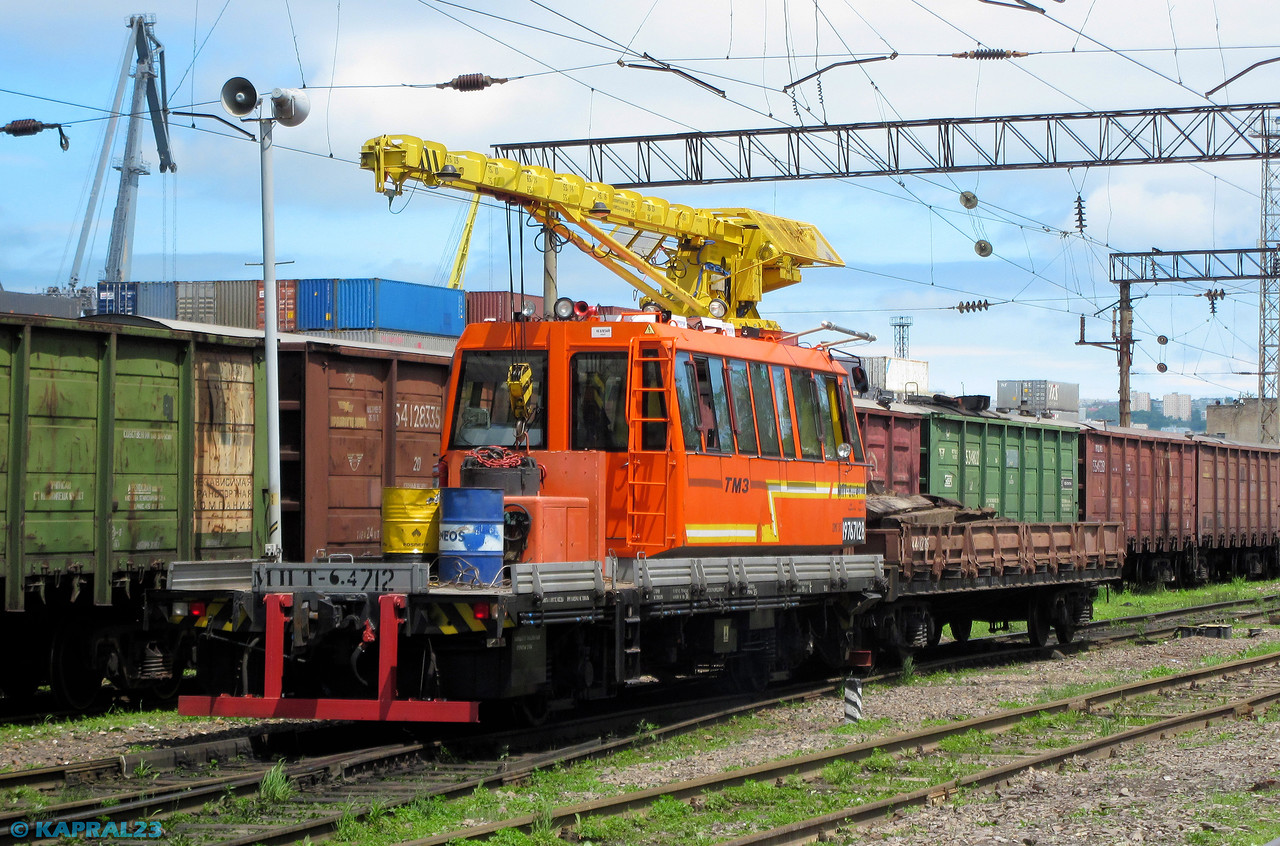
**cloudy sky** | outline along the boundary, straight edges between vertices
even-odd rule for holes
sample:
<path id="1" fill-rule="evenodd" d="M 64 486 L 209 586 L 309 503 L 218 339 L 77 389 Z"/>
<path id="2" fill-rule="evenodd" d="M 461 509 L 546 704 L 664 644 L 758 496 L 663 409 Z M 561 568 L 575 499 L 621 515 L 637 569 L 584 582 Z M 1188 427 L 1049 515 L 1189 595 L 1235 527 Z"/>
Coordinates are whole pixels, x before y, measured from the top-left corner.
<path id="1" fill-rule="evenodd" d="M 68 2 L 8 9 L 0 63 L 0 125 L 22 117 L 66 125 L 71 150 L 59 150 L 56 133 L 0 138 L 0 281 L 7 290 L 38 291 L 67 281 L 122 59 L 130 13 L 153 11 L 165 55 L 170 109 L 221 114 L 217 94 L 228 77 L 245 76 L 260 89 L 306 86 L 312 111 L 304 125 L 276 130 L 276 238 L 281 277 L 378 277 L 441 284 L 452 262 L 467 198 L 423 190 L 389 204 L 355 163 L 363 141 L 388 132 L 411 134 L 481 153 L 500 143 L 939 117 L 967 117 L 1275 101 L 1280 63 L 1260 67 L 1208 99 L 1203 94 L 1258 61 L 1280 57 L 1280 15 L 1264 1 L 1040 0 L 1046 14 L 975 0 L 638 0 L 629 4 L 571 0 L 256 0 L 173 0 L 151 11 L 111 0 Z M 910 357 L 929 361 L 933 390 L 993 394 L 998 378 L 1078 381 L 1083 397 L 1114 397 L 1118 379 L 1114 352 L 1077 344 L 1083 314 L 1088 341 L 1109 341 L 1117 289 L 1108 280 L 1108 252 L 1254 247 L 1260 234 L 1260 162 L 1001 172 L 649 189 L 645 192 L 701 208 L 750 207 L 818 224 L 848 266 L 810 271 L 805 281 L 765 302 L 761 310 L 796 332 L 826 319 L 879 336 L 863 354 L 893 354 L 892 316 L 911 316 Z M 142 177 L 132 266 L 135 279 L 253 279 L 261 253 L 259 147 L 209 118 L 174 117 L 171 123 L 177 174 Z M 1228 294 L 1212 313 L 1202 287 L 1166 284 L 1136 289 L 1134 390 L 1226 397 L 1257 392 L 1258 285 L 1220 283 Z M 540 288 L 541 259 L 528 232 L 514 270 L 507 259 L 523 242 L 503 208 L 485 206 L 477 223 L 467 279 L 468 289 Z M 583 256 L 561 255 L 561 293 L 594 302 L 630 304 L 631 291 Z M 117 182 L 111 170 L 88 264 L 81 276 L 92 281 L 102 272 Z M 725 91 L 723 98 L 675 74 L 622 67 L 647 53 Z M 466 72 L 511 80 L 471 94 L 432 87 Z M 1026 59 L 980 61 L 950 57 L 979 47 L 1026 51 Z M 787 84 L 837 62 L 896 53 L 896 60 L 836 67 L 784 94 Z M 954 306 L 978 298 L 993 303 L 987 312 L 960 314 Z M 995 255 L 981 259 L 973 249 L 978 238 L 992 242 Z M 1083 200 L 1087 227 L 1076 231 L 1076 196 Z M 959 205 L 962 190 L 980 197 L 974 211 Z M 148 132 L 145 159 L 157 161 Z"/>

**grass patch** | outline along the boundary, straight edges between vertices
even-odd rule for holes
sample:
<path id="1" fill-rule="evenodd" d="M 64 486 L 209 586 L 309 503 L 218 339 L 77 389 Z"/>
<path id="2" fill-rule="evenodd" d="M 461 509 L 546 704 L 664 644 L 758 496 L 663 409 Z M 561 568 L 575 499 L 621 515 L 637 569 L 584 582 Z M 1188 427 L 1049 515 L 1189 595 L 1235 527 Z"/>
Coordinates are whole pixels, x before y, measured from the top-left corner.
<path id="1" fill-rule="evenodd" d="M 182 716 L 173 711 L 114 706 L 105 713 L 56 719 L 49 718 L 39 723 L 23 725 L 0 725 L 0 745 L 24 745 L 51 739 L 62 739 L 68 736 L 87 735 L 118 734 L 140 727 L 149 727 L 161 732 L 202 723 L 208 724 L 210 729 L 225 729 L 228 723 L 255 723 L 260 721 L 253 718 L 219 718 L 217 723 L 207 717 Z M 127 748 L 131 751 L 139 751 L 142 747 L 135 743 Z"/>
<path id="2" fill-rule="evenodd" d="M 1186 842 L 1192 846 L 1251 846 L 1268 842 L 1280 836 L 1280 821 L 1275 814 L 1275 791 L 1261 791 L 1257 793 L 1243 791 L 1231 793 L 1212 793 L 1194 807 L 1185 809 L 1191 818 L 1205 826 L 1205 830 L 1188 833 Z"/>
<path id="3" fill-rule="evenodd" d="M 942 739 L 938 744 L 939 749 L 951 755 L 976 755 L 991 751 L 993 736 L 988 732 L 977 729 L 971 729 L 963 733 Z"/>
<path id="4" fill-rule="evenodd" d="M 1237 578 L 1231 582 L 1181 590 L 1169 590 L 1160 585 L 1153 588 L 1127 589 L 1117 592 L 1105 591 L 1094 604 L 1094 619 L 1105 620 L 1167 611 L 1220 602 L 1256 599 L 1280 592 L 1280 581 L 1253 581 Z"/>
<path id="5" fill-rule="evenodd" d="M 284 762 L 279 761 L 265 774 L 260 784 L 258 795 L 260 800 L 266 805 L 278 805 L 287 802 L 294 794 L 296 790 L 285 771 Z"/>

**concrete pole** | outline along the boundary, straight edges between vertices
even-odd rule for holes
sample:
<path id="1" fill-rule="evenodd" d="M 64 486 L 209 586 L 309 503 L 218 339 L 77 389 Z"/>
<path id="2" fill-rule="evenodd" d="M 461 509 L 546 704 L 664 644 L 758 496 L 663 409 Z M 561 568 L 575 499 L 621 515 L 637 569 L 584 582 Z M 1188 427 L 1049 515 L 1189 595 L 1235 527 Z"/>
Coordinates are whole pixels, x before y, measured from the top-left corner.
<path id="1" fill-rule="evenodd" d="M 1132 366 L 1133 338 L 1133 310 L 1130 295 L 1130 281 L 1119 281 L 1120 291 L 1119 309 L 1120 323 L 1118 345 L 1120 379 L 1119 396 L 1119 426 L 1128 428 L 1131 424 L 1131 405 L 1130 374 Z"/>
<path id="2" fill-rule="evenodd" d="M 553 213 L 549 213 L 544 226 L 544 277 L 543 282 L 544 314 L 549 314 L 558 296 L 557 277 L 557 254 L 555 248 L 555 236 L 554 229 L 558 217 Z"/>
<path id="3" fill-rule="evenodd" d="M 267 499 L 267 534 L 264 557 L 278 562 L 282 555 L 281 532 L 281 477 L 278 346 L 278 318 L 274 235 L 272 147 L 272 132 L 275 122 L 272 118 L 260 121 L 261 131 L 261 196 L 262 206 L 265 360 L 267 421 L 268 476 Z"/>

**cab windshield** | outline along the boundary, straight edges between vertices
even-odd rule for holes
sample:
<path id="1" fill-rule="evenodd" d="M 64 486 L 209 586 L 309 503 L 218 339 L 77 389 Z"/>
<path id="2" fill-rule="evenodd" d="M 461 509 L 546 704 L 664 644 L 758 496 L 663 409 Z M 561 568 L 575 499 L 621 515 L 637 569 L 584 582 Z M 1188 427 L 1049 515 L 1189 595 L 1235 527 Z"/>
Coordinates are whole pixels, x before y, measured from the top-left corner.
<path id="1" fill-rule="evenodd" d="M 531 394 L 527 445 L 531 448 L 545 448 L 547 355 L 545 351 L 470 351 L 462 353 L 462 364 L 449 447 L 455 449 L 466 449 L 478 446 L 511 446 L 515 445 L 517 420 L 512 412 L 511 394 L 506 383 L 511 364 L 524 363 L 529 365 L 531 372 Z"/>

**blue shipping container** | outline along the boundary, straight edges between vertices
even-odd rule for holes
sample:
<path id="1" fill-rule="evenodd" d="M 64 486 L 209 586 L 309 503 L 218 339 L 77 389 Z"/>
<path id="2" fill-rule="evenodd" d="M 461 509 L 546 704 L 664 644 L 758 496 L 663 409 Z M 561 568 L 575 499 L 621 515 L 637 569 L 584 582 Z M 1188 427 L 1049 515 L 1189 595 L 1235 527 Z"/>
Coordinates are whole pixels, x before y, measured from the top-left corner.
<path id="1" fill-rule="evenodd" d="M 465 325 L 465 293 L 460 290 L 393 280 L 373 279 L 336 279 L 337 329 L 378 329 L 458 337 Z"/>
<path id="2" fill-rule="evenodd" d="M 100 282 L 97 287 L 98 295 L 98 314 L 121 314 L 132 315 L 137 314 L 137 300 L 138 282 Z"/>
<path id="3" fill-rule="evenodd" d="M 177 319 L 177 284 L 173 282 L 138 282 L 137 286 L 136 305 L 136 315 L 171 320 Z"/>
<path id="4" fill-rule="evenodd" d="M 335 283 L 339 280 L 329 279 L 300 279 L 297 283 L 297 312 L 296 327 L 298 331 L 336 329 L 335 313 Z"/>

